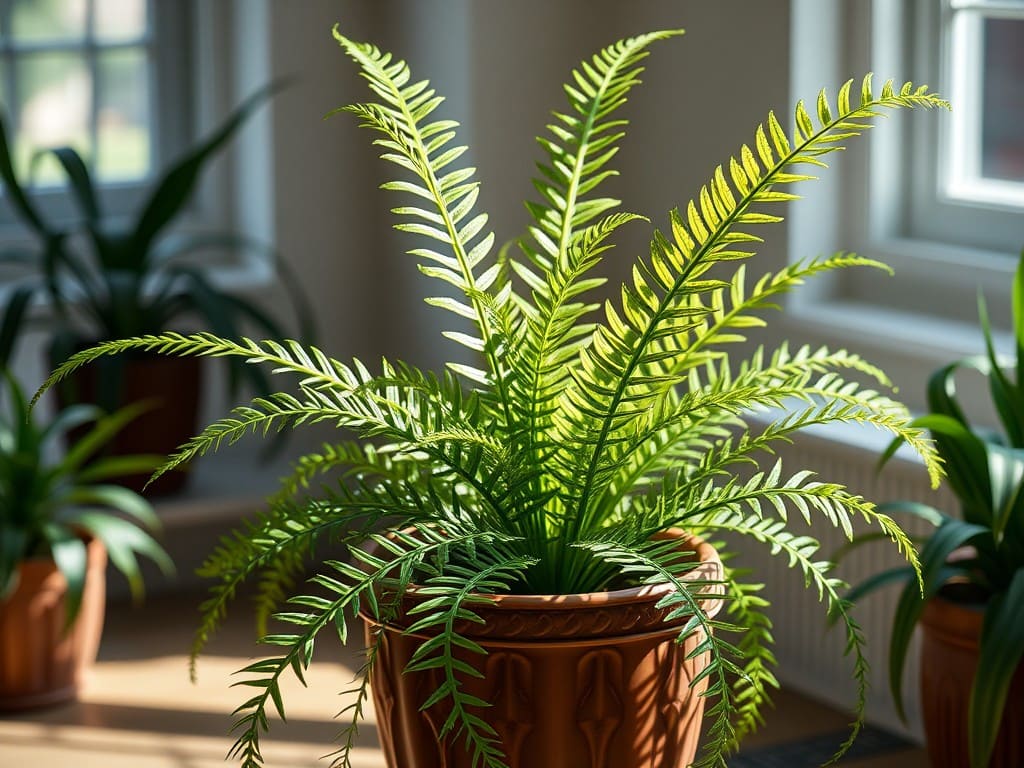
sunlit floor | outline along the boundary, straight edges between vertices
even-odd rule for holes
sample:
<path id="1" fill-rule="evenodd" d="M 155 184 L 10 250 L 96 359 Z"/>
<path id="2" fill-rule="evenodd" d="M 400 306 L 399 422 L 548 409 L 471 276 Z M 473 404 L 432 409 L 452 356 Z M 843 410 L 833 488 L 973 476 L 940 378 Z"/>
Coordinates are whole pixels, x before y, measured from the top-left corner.
<path id="1" fill-rule="evenodd" d="M 99 661 L 78 703 L 19 715 L 0 716 L 0 768 L 222 768 L 229 744 L 230 712 L 249 695 L 247 689 L 231 688 L 232 673 L 245 664 L 255 649 L 244 603 L 212 643 L 200 662 L 198 684 L 189 683 L 186 658 L 196 617 L 197 596 L 153 598 L 140 610 L 118 605 L 110 608 Z M 333 716 L 346 702 L 337 692 L 349 688 L 357 658 L 321 643 L 308 690 L 292 680 L 286 689 L 288 724 L 274 722 L 263 749 L 269 766 L 327 766 L 331 761 L 319 759 L 329 752 L 340 726 Z M 749 741 L 742 755 L 729 763 L 737 768 L 798 768 L 817 764 L 816 755 L 837 745 L 848 717 L 796 695 L 782 693 L 765 729 Z M 869 731 L 859 748 L 861 756 L 853 755 L 841 763 L 846 768 L 926 768 L 924 753 L 880 732 Z M 359 748 L 352 763 L 357 768 L 382 768 L 385 764 L 376 747 L 377 738 L 372 711 L 360 732 Z"/>

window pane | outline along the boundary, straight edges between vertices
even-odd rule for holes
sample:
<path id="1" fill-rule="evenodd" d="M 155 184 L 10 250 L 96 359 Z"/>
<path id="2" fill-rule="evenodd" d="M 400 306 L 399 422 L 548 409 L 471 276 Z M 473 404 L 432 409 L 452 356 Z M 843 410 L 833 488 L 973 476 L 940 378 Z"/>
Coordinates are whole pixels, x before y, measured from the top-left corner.
<path id="1" fill-rule="evenodd" d="M 80 41 L 86 34 L 87 0 L 14 0 L 12 11 L 12 35 L 17 42 L 32 42 L 62 40 Z"/>
<path id="2" fill-rule="evenodd" d="M 103 42 L 140 38 L 145 32 L 147 24 L 147 0 L 94 0 L 94 28 L 96 37 Z"/>
<path id="3" fill-rule="evenodd" d="M 99 99 L 97 118 L 98 145 L 97 174 L 104 180 L 138 179 L 147 175 L 150 168 L 148 69 L 146 52 L 140 48 L 130 48 L 102 53 L 98 59 Z"/>
<path id="4" fill-rule="evenodd" d="M 984 177 L 1014 181 L 1024 181 L 1024 66 L 1024 19 L 986 18 L 984 32 L 984 57 L 981 172 Z"/>
<path id="5" fill-rule="evenodd" d="M 30 157 L 35 149 L 69 145 L 87 156 L 91 150 L 89 138 L 89 120 L 92 84 L 89 69 L 84 56 L 64 53 L 27 54 L 19 59 L 17 70 L 17 95 L 20 103 L 18 135 L 14 152 L 16 167 L 21 174 L 27 170 Z M 62 183 L 63 176 L 56 162 L 48 159 L 38 167 L 37 180 L 45 184 Z"/>

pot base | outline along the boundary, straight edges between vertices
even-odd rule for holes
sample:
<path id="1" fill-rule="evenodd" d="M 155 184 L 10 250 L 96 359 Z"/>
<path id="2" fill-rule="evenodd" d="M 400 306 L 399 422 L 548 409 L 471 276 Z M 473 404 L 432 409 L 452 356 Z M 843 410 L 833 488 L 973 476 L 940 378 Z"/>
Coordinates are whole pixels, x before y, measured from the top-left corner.
<path id="1" fill-rule="evenodd" d="M 49 706 L 74 699 L 77 695 L 86 670 L 96 658 L 104 618 L 106 553 L 99 541 L 94 539 L 88 543 L 86 584 L 79 614 L 74 625 L 64 632 L 66 582 L 51 560 L 39 558 L 22 563 L 19 572 L 19 583 L 12 594 L 0 604 L 0 712 Z"/>

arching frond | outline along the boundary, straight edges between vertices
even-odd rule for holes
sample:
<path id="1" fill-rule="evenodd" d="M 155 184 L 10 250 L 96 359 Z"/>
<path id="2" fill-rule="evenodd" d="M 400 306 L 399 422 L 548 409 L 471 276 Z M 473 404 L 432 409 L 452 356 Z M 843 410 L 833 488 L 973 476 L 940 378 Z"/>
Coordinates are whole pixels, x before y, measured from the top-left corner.
<path id="1" fill-rule="evenodd" d="M 576 494 L 577 531 L 584 522 L 606 445 L 626 438 L 633 424 L 669 387 L 683 382 L 682 375 L 651 381 L 643 376 L 643 365 L 660 360 L 666 353 L 655 346 L 658 339 L 679 338 L 697 328 L 707 314 L 706 295 L 731 285 L 707 274 L 717 264 L 750 258 L 754 253 L 742 247 L 761 241 L 746 228 L 780 220 L 779 215 L 763 213 L 760 208 L 795 199 L 794 194 L 777 189 L 813 178 L 793 171 L 800 165 L 824 166 L 821 157 L 843 148 L 842 142 L 870 128 L 869 119 L 890 108 L 946 106 L 940 98 L 908 83 L 897 91 L 889 81 L 876 98 L 868 76 L 862 84 L 860 105 L 851 106 L 849 82 L 840 89 L 835 115 L 823 93 L 819 99 L 817 125 L 801 102 L 797 107 L 792 141 L 772 112 L 755 134 L 755 151 L 746 146 L 728 163 L 731 185 L 721 166 L 683 213 L 674 210 L 671 217 L 671 239 L 655 232 L 650 259 L 639 264 L 631 284 L 624 285 L 621 306 L 606 305 L 606 321 L 596 330 L 592 346 L 582 352 L 583 366 L 572 387 L 567 387 L 558 407 L 566 414 L 561 431 L 568 453 L 580 456 Z M 668 353 L 670 359 L 679 357 L 685 350 L 682 346 Z"/>
<path id="2" fill-rule="evenodd" d="M 696 563 L 680 559 L 680 553 L 674 547 L 666 547 L 665 542 L 649 541 L 630 543 L 598 540 L 580 542 L 576 546 L 594 559 L 617 567 L 621 573 L 633 576 L 645 584 L 669 584 L 674 588 L 656 604 L 661 608 L 671 608 L 666 617 L 667 622 L 687 616 L 688 620 L 681 628 L 678 635 L 680 643 L 692 635 L 698 636 L 698 642 L 691 655 L 709 654 L 710 662 L 691 682 L 691 687 L 706 680 L 707 686 L 704 696 L 712 703 L 705 715 L 713 719 L 706 732 L 707 742 L 703 746 L 703 759 L 697 761 L 696 766 L 716 765 L 725 768 L 723 754 L 735 737 L 731 719 L 734 709 L 728 676 L 742 673 L 734 660 L 739 657 L 739 651 L 724 638 L 725 632 L 737 629 L 721 621 L 709 619 L 701 605 L 701 599 L 711 599 L 722 592 L 719 584 L 699 581 L 682 581 L 682 575 Z"/>
<path id="3" fill-rule="evenodd" d="M 718 533 L 728 533 L 751 538 L 770 547 L 772 552 L 786 557 L 790 568 L 799 569 L 806 585 L 815 587 L 819 601 L 824 603 L 828 616 L 842 625 L 846 636 L 845 653 L 853 658 L 853 674 L 856 684 L 855 719 L 849 736 L 829 761 L 829 765 L 836 762 L 852 745 L 863 726 L 869 680 L 869 665 L 865 653 L 866 641 L 862 630 L 850 612 L 851 604 L 840 595 L 847 585 L 840 580 L 828 575 L 833 566 L 831 562 L 814 559 L 819 549 L 819 543 L 810 537 L 797 535 L 788 531 L 783 521 L 772 518 L 763 518 L 757 515 L 747 516 L 737 511 L 730 514 L 720 515 L 702 526 L 703 531 Z"/>
<path id="4" fill-rule="evenodd" d="M 482 234 L 487 222 L 487 214 L 472 214 L 479 191 L 477 182 L 472 181 L 475 168 L 450 168 L 464 154 L 466 146 L 452 146 L 457 122 L 429 119 L 443 100 L 425 81 L 412 82 L 409 66 L 374 46 L 349 40 L 335 28 L 334 36 L 358 66 L 381 103 L 359 104 L 344 108 L 360 117 L 364 124 L 383 135 L 374 142 L 386 151 L 382 158 L 410 172 L 415 180 L 388 182 L 384 187 L 428 202 L 428 209 L 417 203 L 396 208 L 392 211 L 403 219 L 395 228 L 436 241 L 444 251 L 421 247 L 410 252 L 421 259 L 420 272 L 456 287 L 462 294 L 461 298 L 439 297 L 429 301 L 475 323 L 478 337 L 452 331 L 445 335 L 475 351 L 483 353 L 490 369 L 478 372 L 463 365 L 452 369 L 492 388 L 497 392 L 507 424 L 512 415 L 505 392 L 508 371 L 503 359 L 506 340 L 501 337 L 501 326 L 495 323 L 489 312 L 501 304 L 484 305 L 483 297 L 489 295 L 499 271 L 498 263 L 486 264 L 494 243 L 494 233 Z"/>

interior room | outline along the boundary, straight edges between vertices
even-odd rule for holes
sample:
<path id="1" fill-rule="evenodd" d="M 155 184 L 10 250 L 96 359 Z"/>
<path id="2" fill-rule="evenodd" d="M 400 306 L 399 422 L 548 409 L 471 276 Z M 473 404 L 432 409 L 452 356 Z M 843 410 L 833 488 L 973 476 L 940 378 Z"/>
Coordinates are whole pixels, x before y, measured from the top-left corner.
<path id="1" fill-rule="evenodd" d="M 0 0 L 0 768 L 200 768 L 225 765 L 363 768 L 787 766 L 1018 768 L 1024 764 L 1024 122 L 1024 0 L 517 0 Z"/>

